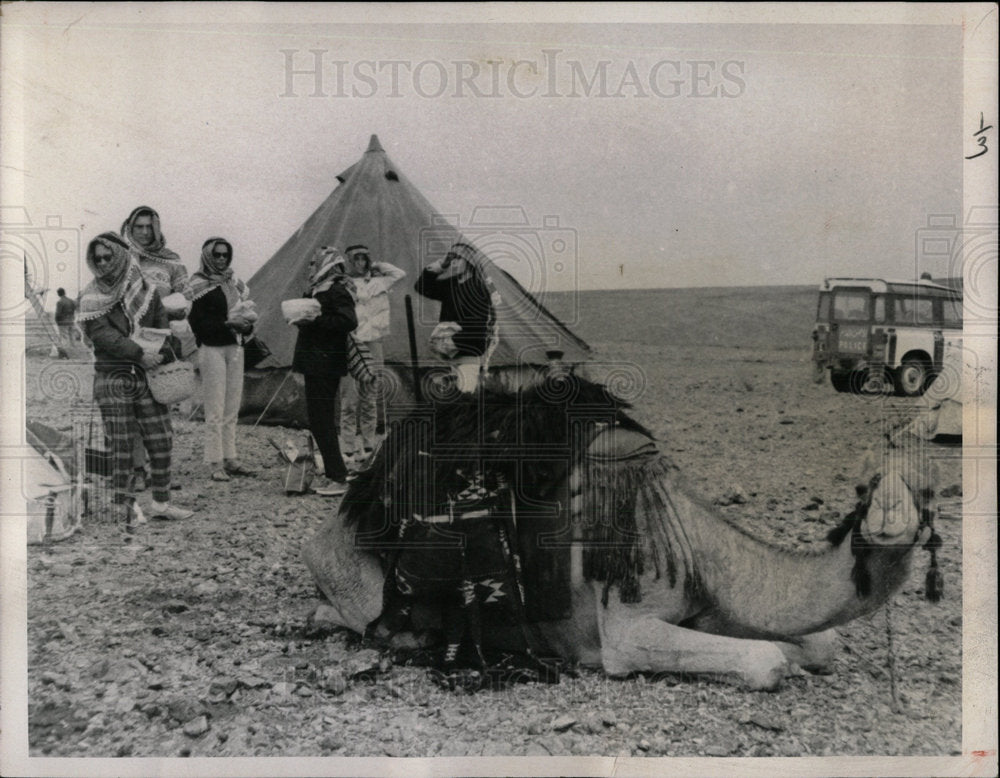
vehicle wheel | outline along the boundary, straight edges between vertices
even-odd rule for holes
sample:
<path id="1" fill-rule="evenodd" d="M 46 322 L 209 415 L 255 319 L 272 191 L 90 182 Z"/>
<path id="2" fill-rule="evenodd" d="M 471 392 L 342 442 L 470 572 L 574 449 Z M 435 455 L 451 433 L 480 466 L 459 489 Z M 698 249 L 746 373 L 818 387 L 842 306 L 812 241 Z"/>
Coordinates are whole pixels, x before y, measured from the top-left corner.
<path id="1" fill-rule="evenodd" d="M 930 368 L 924 360 L 917 358 L 906 358 L 896 372 L 895 377 L 896 388 L 899 394 L 911 397 L 918 396 L 922 394 L 930 378 Z"/>
<path id="2" fill-rule="evenodd" d="M 836 391 L 841 392 L 848 392 L 856 394 L 860 394 L 868 379 L 868 373 L 867 369 L 858 369 L 860 370 L 837 371 L 831 371 L 831 382 Z"/>

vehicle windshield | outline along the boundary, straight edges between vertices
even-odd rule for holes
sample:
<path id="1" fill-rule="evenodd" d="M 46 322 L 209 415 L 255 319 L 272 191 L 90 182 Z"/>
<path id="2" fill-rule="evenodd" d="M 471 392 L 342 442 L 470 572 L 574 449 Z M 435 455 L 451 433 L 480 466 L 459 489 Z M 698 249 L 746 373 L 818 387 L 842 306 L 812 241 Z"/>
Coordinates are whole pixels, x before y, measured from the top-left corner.
<path id="1" fill-rule="evenodd" d="M 837 290 L 834 296 L 834 319 L 838 321 L 844 321 L 867 322 L 870 317 L 870 293 L 862 290 L 854 291 Z"/>

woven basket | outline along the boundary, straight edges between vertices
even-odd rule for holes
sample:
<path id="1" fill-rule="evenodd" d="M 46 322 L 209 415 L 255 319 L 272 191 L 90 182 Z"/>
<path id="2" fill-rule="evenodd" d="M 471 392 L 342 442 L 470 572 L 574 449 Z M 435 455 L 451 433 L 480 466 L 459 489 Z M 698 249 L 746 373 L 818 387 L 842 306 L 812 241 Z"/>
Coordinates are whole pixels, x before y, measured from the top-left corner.
<path id="1" fill-rule="evenodd" d="M 155 400 L 160 403 L 169 406 L 193 396 L 195 389 L 195 382 L 194 369 L 190 362 L 176 361 L 153 369 L 147 369 L 146 373 L 148 385 Z"/>

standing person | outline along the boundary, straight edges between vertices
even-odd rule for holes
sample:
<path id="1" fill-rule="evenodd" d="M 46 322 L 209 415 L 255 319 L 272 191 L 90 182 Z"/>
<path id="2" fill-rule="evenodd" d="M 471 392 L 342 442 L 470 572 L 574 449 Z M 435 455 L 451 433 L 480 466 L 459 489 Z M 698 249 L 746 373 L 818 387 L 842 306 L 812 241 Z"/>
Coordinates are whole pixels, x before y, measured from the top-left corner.
<path id="1" fill-rule="evenodd" d="M 143 205 L 134 209 L 122 225 L 121 234 L 146 280 L 154 286 L 161 300 L 175 293 L 185 293 L 188 283 L 188 272 L 177 254 L 165 246 L 166 241 L 160 226 L 160 217 L 154 209 Z M 137 491 L 144 490 L 149 474 L 146 468 L 147 458 L 141 439 L 137 439 L 133 460 Z M 186 313 L 179 311 L 175 313 L 168 313 L 168 318 L 183 319 Z"/>
<path id="2" fill-rule="evenodd" d="M 166 247 L 165 238 L 160 227 L 160 217 L 155 210 L 147 206 L 140 206 L 133 211 L 122 225 L 121 235 L 135 257 L 146 280 L 152 283 L 162 299 L 173 293 L 185 293 L 188 283 L 188 271 L 176 253 Z M 174 318 L 183 318 L 183 314 L 174 314 Z"/>
<path id="3" fill-rule="evenodd" d="M 136 438 L 142 438 L 150 456 L 152 491 L 152 515 L 156 518 L 179 520 L 189 518 L 194 512 L 170 504 L 170 475 L 172 440 L 172 426 L 168 408 L 154 399 L 147 384 L 146 370 L 173 359 L 171 336 L 157 354 L 147 353 L 131 337 L 139 327 L 167 328 L 167 316 L 155 288 L 145 280 L 126 243 L 115 233 L 103 233 L 88 244 L 86 262 L 95 279 L 81 293 L 79 318 L 94 348 L 94 397 L 102 416 L 113 459 L 114 514 L 130 530 L 142 520 L 134 495 L 132 455 Z"/>
<path id="4" fill-rule="evenodd" d="M 453 335 L 454 352 L 451 361 L 459 392 L 473 392 L 477 388 L 481 371 L 485 366 L 485 356 L 491 347 L 496 319 L 490 289 L 480 270 L 473 262 L 476 251 L 472 246 L 458 241 L 451 247 L 445 257 L 427 266 L 415 284 L 416 293 L 441 302 L 440 323 L 456 323 L 461 329 Z"/>
<path id="5" fill-rule="evenodd" d="M 356 286 L 356 314 L 358 325 L 352 337 L 367 346 L 372 356 L 372 368 L 377 371 L 383 364 L 382 340 L 390 331 L 390 312 L 388 290 L 406 275 L 405 271 L 387 262 L 373 262 L 366 246 L 359 244 L 346 248 L 346 270 Z M 343 379 L 340 390 L 340 436 L 343 455 L 349 467 L 363 467 L 370 459 L 375 447 L 377 424 L 377 386 L 370 382 L 360 382 L 348 374 Z"/>
<path id="6" fill-rule="evenodd" d="M 64 288 L 58 288 L 57 292 L 58 298 L 55 310 L 55 321 L 57 325 L 62 345 L 70 348 L 74 342 L 75 317 L 77 306 L 76 302 L 67 296 Z"/>
<path id="7" fill-rule="evenodd" d="M 252 476 L 256 473 L 240 464 L 236 447 L 236 426 L 242 397 L 244 368 L 243 339 L 252 332 L 254 319 L 247 286 L 232 271 L 233 251 L 231 244 L 223 238 L 213 237 L 203 244 L 199 269 L 190 279 L 188 295 L 192 303 L 188 319 L 198 345 L 205 415 L 204 459 L 213 481 L 229 481 L 231 476 Z"/>
<path id="8" fill-rule="evenodd" d="M 334 247 L 321 247 L 310 263 L 308 289 L 305 295 L 319 302 L 321 311 L 315 319 L 294 321 L 299 330 L 291 369 L 304 375 L 306 406 L 310 429 L 322 454 L 326 477 L 330 483 L 315 488 L 316 493 L 330 496 L 345 493 L 347 470 L 340 451 L 335 413 L 339 382 L 347 373 L 346 335 L 357 328 L 354 299 L 354 283 L 345 273 L 345 257 Z"/>

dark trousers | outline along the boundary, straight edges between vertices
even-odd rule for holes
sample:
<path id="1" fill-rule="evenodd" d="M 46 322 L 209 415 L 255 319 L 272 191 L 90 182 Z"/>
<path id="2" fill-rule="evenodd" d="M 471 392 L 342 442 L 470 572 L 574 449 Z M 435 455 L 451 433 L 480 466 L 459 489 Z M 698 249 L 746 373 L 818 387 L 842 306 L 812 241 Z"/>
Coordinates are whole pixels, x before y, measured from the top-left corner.
<path id="1" fill-rule="evenodd" d="M 315 439 L 323 459 L 326 477 L 336 481 L 344 481 L 347 476 L 347 470 L 341 454 L 338 437 L 339 429 L 336 413 L 336 404 L 340 377 L 323 377 L 304 375 L 305 399 L 310 431 Z"/>

